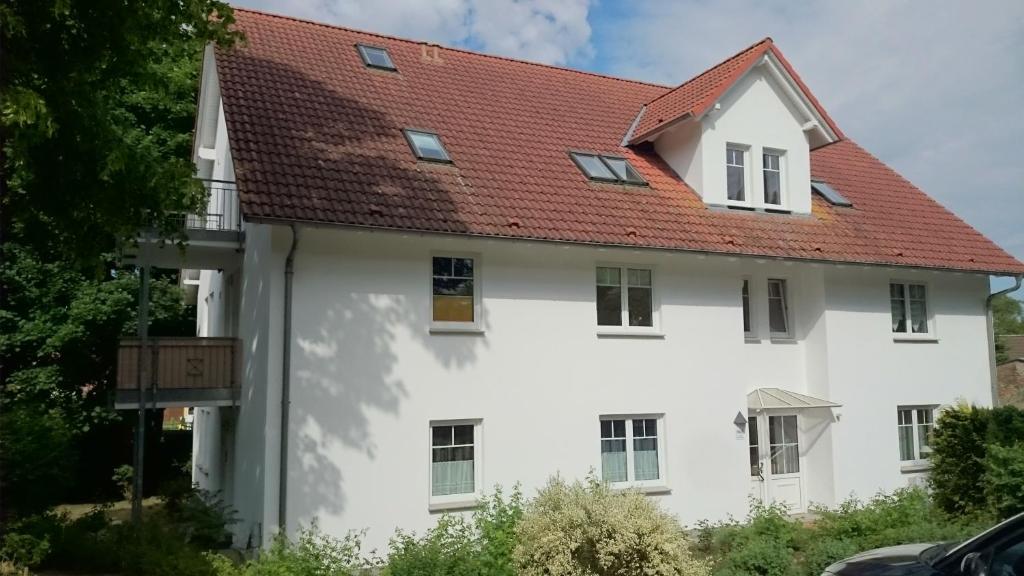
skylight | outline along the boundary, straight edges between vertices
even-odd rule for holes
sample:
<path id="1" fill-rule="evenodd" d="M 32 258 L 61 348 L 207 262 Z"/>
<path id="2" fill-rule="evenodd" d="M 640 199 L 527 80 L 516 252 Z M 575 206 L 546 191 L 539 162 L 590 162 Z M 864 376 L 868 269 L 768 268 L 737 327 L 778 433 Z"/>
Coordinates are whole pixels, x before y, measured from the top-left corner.
<path id="1" fill-rule="evenodd" d="M 386 49 L 379 47 L 357 44 L 357 48 L 363 60 L 365 65 L 369 67 L 387 70 L 397 70 Z"/>
<path id="2" fill-rule="evenodd" d="M 571 152 L 570 156 L 585 175 L 592 180 L 642 185 L 646 183 L 636 170 L 632 167 L 625 158 L 598 155 L 575 152 Z"/>
<path id="3" fill-rule="evenodd" d="M 406 129 L 404 133 L 410 145 L 418 159 L 437 162 L 451 162 L 451 158 L 442 144 L 438 135 L 432 133 Z"/>
<path id="4" fill-rule="evenodd" d="M 852 207 L 852 203 L 836 190 L 826 183 L 812 180 L 811 184 L 812 190 L 816 192 L 828 201 L 832 205 L 844 207 Z"/>

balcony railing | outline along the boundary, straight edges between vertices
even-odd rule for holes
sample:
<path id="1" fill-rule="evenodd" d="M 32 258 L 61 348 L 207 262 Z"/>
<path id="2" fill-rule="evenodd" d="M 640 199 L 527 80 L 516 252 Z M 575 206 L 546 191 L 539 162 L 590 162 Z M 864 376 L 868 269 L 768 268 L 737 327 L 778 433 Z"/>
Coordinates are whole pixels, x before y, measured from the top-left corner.
<path id="1" fill-rule="evenodd" d="M 190 214 L 182 216 L 182 225 L 188 230 L 238 231 L 241 227 L 241 221 L 239 217 L 239 209 L 237 189 L 235 183 L 230 181 L 207 179 L 200 179 L 208 194 L 206 211 L 202 214 Z"/>
<path id="2" fill-rule="evenodd" d="M 157 407 L 227 405 L 237 401 L 240 383 L 240 340 L 233 338 L 164 338 L 148 339 L 144 360 L 143 402 L 148 406 L 154 402 Z M 139 396 L 139 365 L 140 341 L 135 339 L 121 340 L 118 357 L 116 408 L 138 408 Z"/>

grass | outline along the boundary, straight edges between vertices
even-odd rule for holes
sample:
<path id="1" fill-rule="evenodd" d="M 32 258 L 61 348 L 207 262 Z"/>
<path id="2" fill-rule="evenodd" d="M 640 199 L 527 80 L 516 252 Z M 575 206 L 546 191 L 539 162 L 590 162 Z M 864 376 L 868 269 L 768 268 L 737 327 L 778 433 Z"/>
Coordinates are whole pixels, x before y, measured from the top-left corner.
<path id="1" fill-rule="evenodd" d="M 112 522 L 129 522 L 131 518 L 131 500 L 121 500 L 110 504 L 90 503 L 64 504 L 56 506 L 55 510 L 58 514 L 67 513 L 71 521 L 80 518 L 96 508 L 109 505 L 108 514 Z M 151 497 L 143 499 L 143 515 L 158 511 L 163 508 L 163 501 L 158 497 Z"/>

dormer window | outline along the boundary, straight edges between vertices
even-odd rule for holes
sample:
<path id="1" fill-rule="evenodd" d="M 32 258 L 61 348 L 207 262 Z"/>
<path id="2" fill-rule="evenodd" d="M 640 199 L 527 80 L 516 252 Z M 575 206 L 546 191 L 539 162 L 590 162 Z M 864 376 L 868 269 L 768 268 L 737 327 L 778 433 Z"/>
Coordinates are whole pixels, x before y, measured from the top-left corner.
<path id="1" fill-rule="evenodd" d="M 764 149 L 763 158 L 764 204 L 769 205 L 780 206 L 782 203 L 782 190 L 783 182 L 781 166 L 782 158 L 782 152 Z"/>
<path id="2" fill-rule="evenodd" d="M 729 201 L 738 202 L 746 202 L 746 178 L 745 159 L 746 151 L 736 146 L 728 146 L 726 152 L 727 180 L 727 197 Z"/>
<path id="3" fill-rule="evenodd" d="M 385 70 L 396 71 L 396 67 L 391 59 L 389 54 L 385 48 L 359 44 L 357 44 L 357 48 L 365 65 L 368 67 Z"/>
<path id="4" fill-rule="evenodd" d="M 643 185 L 647 184 L 644 180 L 625 158 L 575 152 L 571 152 L 570 156 L 583 173 L 591 180 L 607 182 L 616 182 L 626 184 Z"/>
<path id="5" fill-rule="evenodd" d="M 404 133 L 409 144 L 418 159 L 433 162 L 452 163 L 451 159 L 440 140 L 439 136 L 433 133 L 406 129 Z"/>

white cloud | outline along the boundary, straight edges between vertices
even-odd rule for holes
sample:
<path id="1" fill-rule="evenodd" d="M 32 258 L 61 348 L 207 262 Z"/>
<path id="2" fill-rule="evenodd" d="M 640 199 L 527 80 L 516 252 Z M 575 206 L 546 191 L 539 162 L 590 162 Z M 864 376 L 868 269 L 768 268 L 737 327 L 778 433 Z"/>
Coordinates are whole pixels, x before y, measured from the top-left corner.
<path id="1" fill-rule="evenodd" d="M 298 0 L 242 0 L 239 5 L 360 29 L 450 45 L 466 45 L 490 53 L 560 65 L 589 54 L 591 30 L 587 19 L 590 5 L 588 0 Z"/>
<path id="2" fill-rule="evenodd" d="M 640 4 L 613 22 L 596 22 L 597 60 L 608 72 L 676 84 L 766 36 L 770 35 L 843 130 L 851 137 L 1016 256 L 1024 260 L 1024 167 L 1017 143 L 1024 131 L 1024 2 L 1012 0 L 962 2 L 957 0 L 913 0 L 767 3 L 754 0 L 679 1 L 655 0 Z"/>

